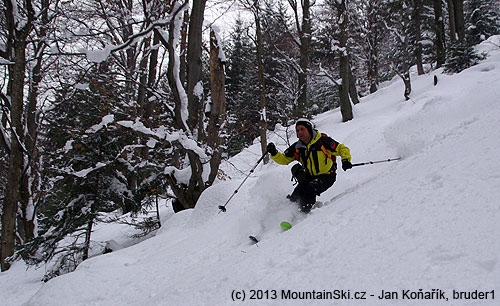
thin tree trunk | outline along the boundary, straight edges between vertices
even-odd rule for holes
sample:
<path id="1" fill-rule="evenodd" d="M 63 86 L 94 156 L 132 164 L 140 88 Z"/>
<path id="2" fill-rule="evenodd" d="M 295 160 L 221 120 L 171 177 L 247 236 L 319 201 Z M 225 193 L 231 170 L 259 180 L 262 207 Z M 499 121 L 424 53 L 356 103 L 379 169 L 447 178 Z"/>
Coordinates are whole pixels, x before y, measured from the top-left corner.
<path id="1" fill-rule="evenodd" d="M 457 36 L 455 18 L 455 14 L 454 1 L 452 0 L 447 0 L 448 7 L 449 27 L 450 35 L 450 39 L 452 43 L 456 41 L 457 40 Z"/>
<path id="2" fill-rule="evenodd" d="M 349 63 L 349 95 L 353 104 L 355 105 L 359 103 L 358 92 L 356 86 L 356 81 L 352 72 L 352 67 Z"/>
<path id="3" fill-rule="evenodd" d="M 339 89 L 340 99 L 340 105 L 343 123 L 353 119 L 352 106 L 349 97 L 349 88 L 350 84 L 349 75 L 350 71 L 349 64 L 349 60 L 347 52 L 347 42 L 348 38 L 347 29 L 347 21 L 345 1 L 346 0 L 342 0 L 341 3 L 336 2 L 337 10 L 337 19 L 339 22 L 339 46 L 341 50 L 339 66 L 339 72 L 342 82 L 342 84 Z"/>
<path id="4" fill-rule="evenodd" d="M 299 64 L 301 71 L 299 72 L 298 79 L 299 93 L 297 103 L 297 117 L 303 116 L 307 104 L 308 90 L 308 86 L 307 82 L 308 78 L 308 72 L 310 61 L 310 53 L 311 31 L 310 6 L 310 0 L 302 0 L 302 22 L 301 26 L 297 25 L 300 30 L 299 33 L 300 37 L 300 53 Z"/>
<path id="5" fill-rule="evenodd" d="M 126 58 L 126 67 L 128 76 L 126 77 L 125 84 L 126 89 L 125 100 L 130 105 L 134 98 L 135 88 L 135 78 L 137 58 L 136 49 L 136 43 L 135 43 L 125 50 Z M 121 34 L 123 41 L 127 41 L 134 34 L 133 25 L 128 22 L 130 20 L 126 16 L 127 12 L 132 12 L 133 6 L 133 1 L 123 1 L 119 4 L 123 5 L 122 10 L 122 15 L 118 19 L 120 23 L 122 30 L 122 34 Z"/>
<path id="6" fill-rule="evenodd" d="M 459 41 L 462 42 L 465 40 L 465 24 L 463 6 L 463 0 L 453 0 L 454 4 L 455 25 L 458 38 Z"/>
<path id="7" fill-rule="evenodd" d="M 377 91 L 379 82 L 378 79 L 379 79 L 378 74 L 378 48 L 376 47 L 378 43 L 377 41 L 378 35 L 374 34 L 368 34 L 371 35 L 376 35 L 370 39 L 371 44 L 370 49 L 370 57 L 368 60 L 368 75 L 367 75 L 370 86 L 369 91 L 370 89 L 370 93 L 373 93 Z"/>
<path id="8" fill-rule="evenodd" d="M 434 20 L 434 29 L 436 37 L 435 45 L 436 49 L 436 68 L 441 67 L 445 62 L 445 44 L 444 27 L 442 7 L 442 0 L 433 0 L 434 14 L 435 19 Z"/>
<path id="9" fill-rule="evenodd" d="M 424 74 L 422 54 L 421 35 L 422 37 L 421 30 L 421 17 L 423 6 L 422 0 L 414 0 L 414 6 L 415 38 L 416 42 L 415 49 L 415 55 L 418 75 L 422 75 Z"/>
<path id="10" fill-rule="evenodd" d="M 144 118 L 147 125 L 150 118 L 146 116 L 146 112 L 145 110 L 147 102 L 146 99 L 146 90 L 148 75 L 147 71 L 149 55 L 148 57 L 147 53 L 151 43 L 151 37 L 145 39 L 143 50 L 143 55 L 141 60 L 139 64 L 139 84 L 137 92 L 137 104 L 139 108 L 138 114 Z"/>
<path id="11" fill-rule="evenodd" d="M 401 76 L 405 86 L 404 95 L 406 101 L 410 99 L 410 95 L 412 90 L 411 85 L 411 81 L 410 76 L 409 69 L 405 69 L 405 71 Z"/>
<path id="12" fill-rule="evenodd" d="M 260 102 L 259 106 L 260 118 L 259 135 L 260 133 L 261 151 L 263 155 L 267 150 L 267 131 L 266 108 L 267 104 L 266 99 L 266 93 L 264 73 L 263 52 L 263 41 L 260 20 L 260 8 L 258 0 L 254 3 L 255 9 L 254 15 L 256 27 L 256 44 L 259 86 L 259 94 Z M 267 154 L 263 161 L 265 163 L 269 162 L 269 158 Z"/>
<path id="13" fill-rule="evenodd" d="M 180 47 L 180 79 L 183 86 L 187 85 L 186 84 L 187 65 L 186 61 L 187 53 L 187 42 L 189 19 L 189 11 L 185 10 L 183 18 L 183 23 L 181 28 Z"/>
<path id="14" fill-rule="evenodd" d="M 149 100 L 152 96 L 151 90 L 153 90 L 155 86 L 156 80 L 158 62 L 158 58 L 159 54 L 157 46 L 160 42 L 160 38 L 158 33 L 154 31 L 153 42 L 153 46 L 156 46 L 151 52 L 148 72 L 147 93 L 146 95 L 147 99 L 146 103 L 144 107 L 144 113 L 146 118 L 150 118 L 153 114 L 153 103 Z"/>
<path id="15" fill-rule="evenodd" d="M 96 210 L 96 206 L 97 208 L 99 204 L 99 192 L 100 176 L 100 172 L 96 174 L 96 181 L 94 193 L 94 202 L 91 204 L 90 209 L 91 218 L 88 223 L 85 232 L 85 237 L 83 250 L 82 259 L 83 261 L 87 259 L 88 259 L 89 255 L 90 246 L 92 230 L 94 222 L 94 215 Z"/>
<path id="16" fill-rule="evenodd" d="M 370 2 L 367 4 L 369 5 L 368 10 L 369 11 L 368 18 L 368 31 L 367 35 L 368 47 L 369 48 L 368 52 L 369 56 L 368 61 L 368 69 L 367 76 L 369 83 L 370 87 L 369 88 L 371 94 L 377 91 L 379 82 L 378 69 L 379 47 L 379 39 L 380 35 L 377 24 L 378 24 L 378 15 L 376 9 L 377 4 Z"/>

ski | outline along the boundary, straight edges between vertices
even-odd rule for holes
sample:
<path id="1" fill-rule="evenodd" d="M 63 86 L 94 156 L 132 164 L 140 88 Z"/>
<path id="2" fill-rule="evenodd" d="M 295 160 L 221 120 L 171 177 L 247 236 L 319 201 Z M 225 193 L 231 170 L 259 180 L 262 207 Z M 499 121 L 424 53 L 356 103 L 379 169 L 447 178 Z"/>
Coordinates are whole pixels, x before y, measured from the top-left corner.
<path id="1" fill-rule="evenodd" d="M 250 235 L 249 238 L 254 244 L 257 244 L 259 242 L 258 238 L 257 238 L 254 236 Z"/>
<path id="2" fill-rule="evenodd" d="M 289 222 L 283 221 L 285 222 L 281 222 L 280 225 L 283 231 L 286 231 L 292 228 L 292 226 Z"/>
<path id="3" fill-rule="evenodd" d="M 284 221 L 280 223 L 280 228 L 281 226 L 282 231 L 286 231 L 292 228 L 292 225 L 288 222 Z M 253 235 L 248 236 L 248 237 L 251 241 L 254 245 L 255 244 L 259 243 L 259 239 L 255 236 Z"/>

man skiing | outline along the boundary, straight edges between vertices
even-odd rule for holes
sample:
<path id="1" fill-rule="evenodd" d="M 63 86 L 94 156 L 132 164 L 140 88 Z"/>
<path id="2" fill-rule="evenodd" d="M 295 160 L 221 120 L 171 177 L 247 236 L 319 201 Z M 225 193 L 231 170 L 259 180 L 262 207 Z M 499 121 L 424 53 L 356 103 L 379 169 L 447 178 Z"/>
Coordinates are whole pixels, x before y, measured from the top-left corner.
<path id="1" fill-rule="evenodd" d="M 308 213 L 316 201 L 316 197 L 333 185 L 336 179 L 336 172 L 337 166 L 335 157 L 340 155 L 342 162 L 342 169 L 345 171 L 352 168 L 350 152 L 349 148 L 314 129 L 312 123 L 306 119 L 302 118 L 297 121 L 295 126 L 297 136 L 299 140 L 286 149 L 284 153 L 280 153 L 272 142 L 267 145 L 267 150 L 271 155 L 272 159 L 279 164 L 286 165 L 296 160 L 300 162 L 292 167 L 292 175 L 297 180 L 298 184 L 291 195 L 287 196 L 292 202 L 298 203 L 302 212 Z"/>

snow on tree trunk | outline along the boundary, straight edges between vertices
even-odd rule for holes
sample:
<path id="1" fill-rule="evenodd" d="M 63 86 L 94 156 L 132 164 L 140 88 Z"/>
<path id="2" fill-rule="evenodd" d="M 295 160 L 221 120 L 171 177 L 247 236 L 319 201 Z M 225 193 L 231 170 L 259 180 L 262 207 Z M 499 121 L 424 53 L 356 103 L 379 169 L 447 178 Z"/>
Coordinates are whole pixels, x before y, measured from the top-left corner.
<path id="1" fill-rule="evenodd" d="M 222 48 L 222 43 L 215 27 L 212 27 L 210 35 L 210 64 L 211 98 L 211 104 L 209 118 L 209 123 L 207 129 L 207 145 L 211 148 L 212 154 L 210 161 L 210 171 L 207 183 L 212 184 L 217 175 L 223 151 L 222 144 L 222 140 L 219 134 L 222 126 L 225 120 L 226 107 L 225 90 L 225 74 L 224 67 L 226 60 Z"/>
<path id="2" fill-rule="evenodd" d="M 339 90 L 341 112 L 342 116 L 342 121 L 345 122 L 353 119 L 352 106 L 349 97 L 350 85 L 350 81 L 349 74 L 350 76 L 349 58 L 347 52 L 347 43 L 348 39 L 347 28 L 347 15 L 345 1 L 338 1 L 335 5 L 337 9 L 337 17 L 339 29 L 339 44 L 340 52 L 339 73 L 342 80 L 342 84 Z"/>
<path id="3" fill-rule="evenodd" d="M 261 151 L 263 155 L 267 150 L 267 123 L 266 108 L 267 104 L 266 99 L 265 76 L 264 77 L 265 72 L 263 58 L 263 42 L 261 25 L 260 6 L 258 0 L 254 3 L 253 11 L 256 28 L 256 53 L 258 70 L 259 88 L 259 101 L 260 99 L 259 108 L 260 116 L 259 127 L 259 131 L 261 146 Z M 266 164 L 269 160 L 269 156 L 266 155 L 263 161 Z"/>
<path id="4" fill-rule="evenodd" d="M 8 88 L 7 93 L 10 98 L 10 121 L 11 133 L 9 163 L 7 179 L 7 184 L 5 192 L 2 215 L 1 244 L 0 262 L 2 271 L 8 270 L 11 266 L 6 260 L 14 254 L 16 231 L 16 219 L 20 194 L 20 188 L 26 149 L 23 144 L 24 136 L 24 130 L 22 120 L 24 109 L 24 93 L 26 66 L 26 53 L 27 39 L 32 29 L 34 17 L 35 13 L 30 0 L 23 3 L 26 15 L 22 22 L 19 19 L 17 2 L 5 1 L 6 30 L 8 31 L 8 36 L 5 42 L 6 46 L 8 60 L 12 62 L 8 69 Z"/>

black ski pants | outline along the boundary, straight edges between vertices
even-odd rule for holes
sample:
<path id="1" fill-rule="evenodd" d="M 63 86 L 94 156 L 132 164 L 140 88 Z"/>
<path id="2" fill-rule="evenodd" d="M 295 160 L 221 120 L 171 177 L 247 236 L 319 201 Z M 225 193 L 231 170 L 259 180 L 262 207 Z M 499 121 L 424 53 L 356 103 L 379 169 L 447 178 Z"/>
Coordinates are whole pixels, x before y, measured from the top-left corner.
<path id="1" fill-rule="evenodd" d="M 291 195 L 288 197 L 291 201 L 296 202 L 299 206 L 302 212 L 307 213 L 311 210 L 312 206 L 316 203 L 316 196 L 318 196 L 332 186 L 336 180 L 336 172 L 331 172 L 333 173 L 315 176 L 311 176 L 307 175 L 305 178 L 301 179 Z"/>

